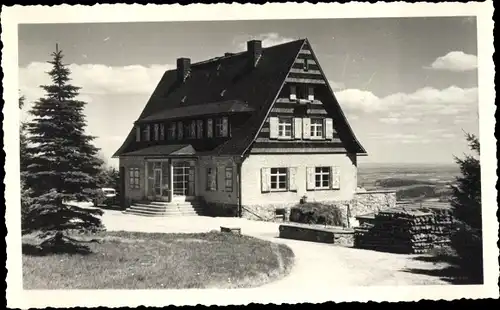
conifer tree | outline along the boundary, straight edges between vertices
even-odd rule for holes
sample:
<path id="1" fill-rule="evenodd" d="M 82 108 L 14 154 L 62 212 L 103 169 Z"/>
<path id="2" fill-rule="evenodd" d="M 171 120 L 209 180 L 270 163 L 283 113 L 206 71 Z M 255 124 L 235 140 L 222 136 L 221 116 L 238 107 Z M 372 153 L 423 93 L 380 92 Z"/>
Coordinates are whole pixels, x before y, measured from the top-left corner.
<path id="1" fill-rule="evenodd" d="M 69 230 L 77 230 L 83 232 L 93 231 L 103 228 L 99 216 L 103 211 L 67 205 L 71 201 L 91 201 L 97 189 L 96 178 L 102 162 L 97 156 L 98 149 L 91 144 L 94 137 L 85 134 L 86 121 L 83 112 L 86 103 L 76 99 L 80 88 L 70 84 L 70 71 L 67 65 L 62 63 L 63 55 L 56 44 L 56 51 L 51 54 L 52 58 L 48 63 L 52 64 L 52 69 L 48 72 L 53 84 L 39 86 L 46 91 L 45 96 L 36 101 L 30 111 L 33 118 L 27 125 L 28 137 L 27 153 L 29 158 L 29 162 L 26 168 L 25 181 L 31 192 L 32 199 L 29 212 L 24 220 L 22 229 L 23 233 L 39 232 L 40 236 L 48 239 L 41 245 L 49 245 L 68 244 L 67 240 L 73 240 L 66 235 Z"/>
<path id="2" fill-rule="evenodd" d="M 468 275 L 471 282 L 479 284 L 483 282 L 483 258 L 482 235 L 482 218 L 481 185 L 480 160 L 473 155 L 465 155 L 463 159 L 454 157 L 461 171 L 461 176 L 457 177 L 455 186 L 453 188 L 450 201 L 453 208 L 453 213 L 458 225 L 456 230 L 452 237 L 452 245 L 459 256 L 462 268 Z M 480 155 L 480 146 L 478 138 L 475 135 L 466 133 L 466 139 L 470 148 L 477 156 Z"/>

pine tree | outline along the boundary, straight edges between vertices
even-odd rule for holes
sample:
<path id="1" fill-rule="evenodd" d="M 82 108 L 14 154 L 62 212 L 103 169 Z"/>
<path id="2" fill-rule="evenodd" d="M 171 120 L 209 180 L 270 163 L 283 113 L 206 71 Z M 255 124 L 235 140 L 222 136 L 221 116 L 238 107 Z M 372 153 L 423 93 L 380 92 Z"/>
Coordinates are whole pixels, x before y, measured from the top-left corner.
<path id="1" fill-rule="evenodd" d="M 27 124 L 28 138 L 27 152 L 29 156 L 29 162 L 26 168 L 26 184 L 31 191 L 32 200 L 29 213 L 23 222 L 23 233 L 38 232 L 42 238 L 48 238 L 42 245 L 66 245 L 68 240 L 74 240 L 68 237 L 67 232 L 71 230 L 77 230 L 83 232 L 94 231 L 103 227 L 99 217 L 102 211 L 66 205 L 70 201 L 91 201 L 95 194 L 97 188 L 96 179 L 101 163 L 97 156 L 98 149 L 91 144 L 94 137 L 85 134 L 86 121 L 83 114 L 83 110 L 86 103 L 75 99 L 79 92 L 80 88 L 70 84 L 70 70 L 62 61 L 63 55 L 56 45 L 56 51 L 51 54 L 52 58 L 48 63 L 52 64 L 52 69 L 48 72 L 53 84 L 40 86 L 47 94 L 35 102 L 30 112 L 34 119 Z"/>
<path id="2" fill-rule="evenodd" d="M 27 151 L 27 145 L 26 128 L 27 126 L 25 122 L 21 122 L 20 125 L 19 135 L 20 139 L 20 168 L 21 190 L 21 210 L 22 220 L 23 222 L 29 211 L 30 205 L 30 190 L 26 185 L 25 178 L 27 166 L 29 159 Z M 21 110 L 24 106 L 25 100 L 25 96 L 19 96 L 19 109 Z"/>
<path id="3" fill-rule="evenodd" d="M 472 155 L 465 155 L 463 159 L 456 157 L 454 158 L 460 168 L 461 176 L 457 177 L 455 186 L 453 187 L 450 202 L 453 208 L 453 214 L 458 223 L 456 232 L 452 235 L 452 245 L 460 258 L 462 268 L 468 275 L 471 281 L 475 283 L 483 283 L 483 277 L 482 217 L 480 160 Z M 474 135 L 466 133 L 466 139 L 470 148 L 476 155 L 480 155 L 480 146 L 478 138 Z"/>

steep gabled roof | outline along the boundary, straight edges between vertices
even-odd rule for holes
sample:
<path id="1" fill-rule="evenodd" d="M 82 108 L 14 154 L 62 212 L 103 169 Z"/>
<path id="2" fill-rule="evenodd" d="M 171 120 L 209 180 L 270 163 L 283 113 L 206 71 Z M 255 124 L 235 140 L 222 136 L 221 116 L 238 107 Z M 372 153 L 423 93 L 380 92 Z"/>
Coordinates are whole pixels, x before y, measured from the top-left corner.
<path id="1" fill-rule="evenodd" d="M 230 55 L 192 64 L 189 77 L 182 83 L 177 80 L 177 73 L 175 69 L 166 71 L 136 122 L 141 122 L 171 118 L 173 114 L 186 115 L 190 111 L 202 109 L 209 114 L 216 112 L 251 112 L 251 116 L 244 122 L 231 130 L 231 138 L 226 141 L 210 152 L 215 155 L 243 155 L 251 146 L 263 124 L 276 98 L 279 94 L 289 72 L 303 45 L 308 42 L 306 38 L 270 47 L 264 49 L 256 67 L 251 66 L 251 57 L 245 52 Z M 344 129 L 340 133 L 347 142 L 349 150 L 356 153 L 367 153 L 356 139 L 341 109 L 332 92 L 335 107 L 330 107 L 330 113 L 336 114 L 335 121 Z M 133 128 L 122 145 L 112 157 L 116 157 L 131 151 L 130 146 L 136 137 Z"/>
<path id="2" fill-rule="evenodd" d="M 166 71 L 141 114 L 138 121 L 163 111 L 185 106 L 205 104 L 229 100 L 238 100 L 248 105 L 254 112 L 247 122 L 238 129 L 233 130 L 231 138 L 213 152 L 220 154 L 241 155 L 256 134 L 267 112 L 278 94 L 289 71 L 305 40 L 302 39 L 262 49 L 262 54 L 255 68 L 250 64 L 251 59 L 246 52 L 235 54 L 229 56 L 216 58 L 206 61 L 192 64 L 190 75 L 184 83 L 178 83 L 176 69 Z M 121 147 L 113 156 L 120 156 L 126 150 L 136 137 L 132 129 Z"/>

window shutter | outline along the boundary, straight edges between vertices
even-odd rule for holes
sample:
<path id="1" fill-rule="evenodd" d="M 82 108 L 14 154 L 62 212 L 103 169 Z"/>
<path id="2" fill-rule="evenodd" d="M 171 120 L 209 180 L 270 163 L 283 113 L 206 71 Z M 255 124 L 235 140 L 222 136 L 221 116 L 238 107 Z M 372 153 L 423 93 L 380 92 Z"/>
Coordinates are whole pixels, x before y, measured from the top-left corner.
<path id="1" fill-rule="evenodd" d="M 296 100 L 297 98 L 296 91 L 296 87 L 295 85 L 291 85 L 290 88 L 290 100 Z"/>
<path id="2" fill-rule="evenodd" d="M 278 127 L 279 119 L 276 117 L 270 117 L 269 119 L 270 135 L 270 139 L 277 139 L 278 137 Z"/>
<path id="3" fill-rule="evenodd" d="M 301 139 L 302 137 L 302 118 L 294 118 L 293 121 L 294 138 L 297 139 Z"/>
<path id="4" fill-rule="evenodd" d="M 315 168 L 313 167 L 307 167 L 306 170 L 306 180 L 307 184 L 306 189 L 309 190 L 314 190 L 315 188 Z"/>
<path id="5" fill-rule="evenodd" d="M 161 141 L 165 140 L 165 125 L 166 124 L 162 123 L 160 125 L 160 140 L 163 140 Z"/>
<path id="6" fill-rule="evenodd" d="M 136 140 L 138 143 L 141 139 L 141 131 L 140 126 L 136 126 Z"/>
<path id="7" fill-rule="evenodd" d="M 150 132 L 151 131 L 150 129 L 150 125 L 148 125 L 150 124 L 146 125 L 146 141 L 150 141 L 151 139 L 150 134 L 151 136 Z"/>
<path id="8" fill-rule="evenodd" d="M 261 168 L 261 191 L 264 192 L 269 192 L 270 190 L 270 168 Z"/>
<path id="9" fill-rule="evenodd" d="M 314 87 L 310 87 L 312 86 L 308 87 L 308 100 L 312 100 L 310 101 L 314 100 Z"/>
<path id="10" fill-rule="evenodd" d="M 297 167 L 291 167 L 289 168 L 288 169 L 288 189 L 291 191 L 297 191 L 296 178 Z"/>
<path id="11" fill-rule="evenodd" d="M 213 120 L 211 119 L 207 119 L 207 136 L 208 138 L 212 138 L 213 136 Z"/>
<path id="12" fill-rule="evenodd" d="M 309 118 L 303 118 L 302 122 L 303 134 L 303 139 L 310 139 L 310 129 L 311 119 Z"/>
<path id="13" fill-rule="evenodd" d="M 223 137 L 227 137 L 228 135 L 228 119 L 227 117 L 223 117 L 222 120 L 222 135 Z"/>
<path id="14" fill-rule="evenodd" d="M 333 139 L 333 122 L 332 118 L 325 118 L 324 121 L 324 135 L 326 139 Z"/>
<path id="15" fill-rule="evenodd" d="M 221 167 L 217 167 L 217 183 L 218 191 L 224 191 L 225 189 L 225 181 L 224 183 L 225 177 L 225 167 L 223 166 Z M 219 180 L 220 177 L 223 180 Z"/>
<path id="16" fill-rule="evenodd" d="M 339 167 L 335 166 L 333 166 L 332 168 L 331 166 L 331 171 L 330 175 L 331 179 L 331 188 L 334 189 L 340 189 L 340 174 Z"/>

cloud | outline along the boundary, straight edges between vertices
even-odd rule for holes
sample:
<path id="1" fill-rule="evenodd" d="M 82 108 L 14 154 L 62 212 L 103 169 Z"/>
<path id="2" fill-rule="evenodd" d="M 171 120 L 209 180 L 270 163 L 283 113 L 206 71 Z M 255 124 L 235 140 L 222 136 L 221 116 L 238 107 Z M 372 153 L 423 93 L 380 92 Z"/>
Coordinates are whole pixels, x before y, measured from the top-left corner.
<path id="1" fill-rule="evenodd" d="M 380 118 L 379 120 L 384 123 L 391 124 L 411 124 L 420 122 L 421 120 L 414 117 L 407 117 L 401 114 L 402 113 L 396 113 L 392 112 L 386 117 Z"/>
<path id="2" fill-rule="evenodd" d="M 439 57 L 428 67 L 423 67 L 431 69 L 456 72 L 460 72 L 469 71 L 477 69 L 477 56 L 473 55 L 467 54 L 461 51 L 452 51 L 447 54 L 443 56 Z"/>
<path id="3" fill-rule="evenodd" d="M 246 50 L 247 48 L 246 42 L 250 40 L 261 40 L 262 42 L 262 46 L 264 47 L 268 47 L 285 43 L 296 40 L 296 39 L 288 37 L 281 36 L 280 34 L 273 32 L 269 32 L 271 33 L 267 33 L 251 36 L 247 36 L 244 38 L 240 38 L 237 40 L 242 39 L 245 41 L 243 42 L 238 43 L 238 46 L 239 50 Z"/>
<path id="4" fill-rule="evenodd" d="M 345 84 L 341 82 L 331 81 L 332 80 L 328 81 L 329 84 L 333 91 L 337 91 L 340 90 L 345 89 Z"/>
<path id="5" fill-rule="evenodd" d="M 356 89 L 348 89 L 337 92 L 336 97 L 343 108 L 347 110 L 370 112 L 404 112 L 403 115 L 414 117 L 431 114 L 446 115 L 454 115 L 470 111 L 477 108 L 478 92 L 477 88 L 461 88 L 454 85 L 444 89 L 439 89 L 428 87 L 420 89 L 412 93 L 397 93 L 389 95 L 385 97 L 379 97 L 369 91 Z"/>
<path id="6" fill-rule="evenodd" d="M 79 100 L 91 101 L 91 95 L 129 94 L 131 95 L 138 94 L 151 94 L 165 71 L 175 67 L 171 65 L 153 65 L 147 66 L 137 65 L 133 65 L 118 67 L 113 67 L 100 64 L 70 64 L 69 68 L 71 71 L 72 84 L 81 87 Z M 51 65 L 47 63 L 37 62 L 33 62 L 26 66 L 19 68 L 19 76 L 21 93 L 25 95 L 29 103 L 41 97 L 46 93 L 38 86 L 45 85 L 51 82 L 47 72 L 51 69 Z"/>

